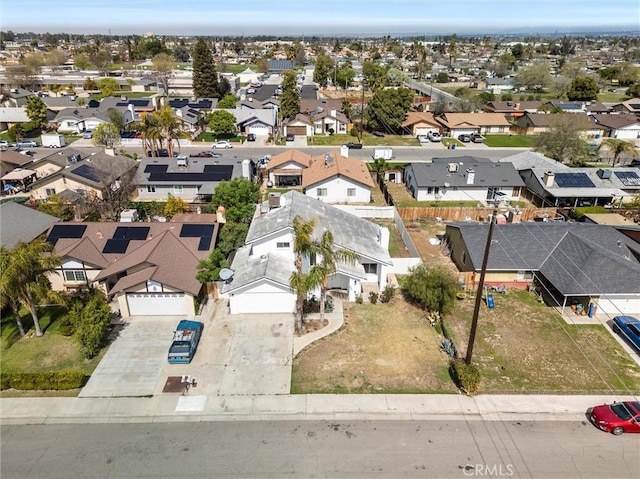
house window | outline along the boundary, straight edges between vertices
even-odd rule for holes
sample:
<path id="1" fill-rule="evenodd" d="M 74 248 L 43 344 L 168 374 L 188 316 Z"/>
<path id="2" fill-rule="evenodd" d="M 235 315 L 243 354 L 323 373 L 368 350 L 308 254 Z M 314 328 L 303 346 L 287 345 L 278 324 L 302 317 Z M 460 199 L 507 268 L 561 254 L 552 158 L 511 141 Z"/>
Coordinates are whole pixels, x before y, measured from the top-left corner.
<path id="1" fill-rule="evenodd" d="M 350 197 L 355 197 L 356 195 L 356 189 L 354 188 L 348 188 L 347 191 L 347 196 Z"/>
<path id="2" fill-rule="evenodd" d="M 317 259 L 317 258 L 315 253 L 311 253 L 309 257 L 309 262 L 311 267 L 312 266 L 316 265 Z"/>
<path id="3" fill-rule="evenodd" d="M 51 196 L 56 194 L 56 192 L 55 188 L 47 188 L 46 187 L 45 192 L 47 196 Z"/>
<path id="4" fill-rule="evenodd" d="M 498 132 L 501 133 L 505 132 L 505 127 L 503 126 L 499 126 L 498 128 Z"/>
<path id="5" fill-rule="evenodd" d="M 82 270 L 64 270 L 64 277 L 66 282 L 87 282 L 86 273 Z"/>
<path id="6" fill-rule="evenodd" d="M 147 192 L 150 193 L 155 193 L 156 191 L 155 185 L 147 185 Z"/>
<path id="7" fill-rule="evenodd" d="M 362 265 L 366 274 L 377 274 L 377 264 L 375 263 L 363 263 Z"/>
<path id="8" fill-rule="evenodd" d="M 327 196 L 327 188 L 317 188 L 317 195 L 318 197 L 323 196 Z"/>
<path id="9" fill-rule="evenodd" d="M 277 241 L 276 246 L 278 249 L 290 248 L 290 243 L 288 242 L 278 242 Z"/>
<path id="10" fill-rule="evenodd" d="M 173 188 L 173 192 L 179 194 L 183 193 L 183 185 L 174 185 Z"/>

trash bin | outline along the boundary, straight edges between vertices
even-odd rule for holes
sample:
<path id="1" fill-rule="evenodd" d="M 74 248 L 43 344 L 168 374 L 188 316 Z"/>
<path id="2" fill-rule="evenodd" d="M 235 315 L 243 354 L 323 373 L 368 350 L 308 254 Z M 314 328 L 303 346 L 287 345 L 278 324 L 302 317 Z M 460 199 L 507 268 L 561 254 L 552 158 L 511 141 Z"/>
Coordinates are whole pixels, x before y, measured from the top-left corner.
<path id="1" fill-rule="evenodd" d="M 455 150 L 456 148 L 456 144 L 454 143 L 451 144 L 451 149 Z"/>

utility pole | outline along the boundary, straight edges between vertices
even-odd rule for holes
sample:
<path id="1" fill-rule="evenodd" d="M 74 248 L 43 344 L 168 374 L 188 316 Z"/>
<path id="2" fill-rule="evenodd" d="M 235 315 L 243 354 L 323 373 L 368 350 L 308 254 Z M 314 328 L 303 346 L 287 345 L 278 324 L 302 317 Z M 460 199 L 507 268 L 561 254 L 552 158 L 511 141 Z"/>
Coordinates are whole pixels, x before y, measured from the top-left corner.
<path id="1" fill-rule="evenodd" d="M 478 289 L 477 289 L 474 308 L 471 327 L 466 356 L 465 361 L 467 365 L 471 365 L 472 356 L 476 333 L 480 306 L 482 299 L 482 294 L 489 255 L 491 245 L 494 226 L 496 221 L 497 211 L 497 205 L 495 205 L 493 210 L 486 243 L 479 281 Z"/>

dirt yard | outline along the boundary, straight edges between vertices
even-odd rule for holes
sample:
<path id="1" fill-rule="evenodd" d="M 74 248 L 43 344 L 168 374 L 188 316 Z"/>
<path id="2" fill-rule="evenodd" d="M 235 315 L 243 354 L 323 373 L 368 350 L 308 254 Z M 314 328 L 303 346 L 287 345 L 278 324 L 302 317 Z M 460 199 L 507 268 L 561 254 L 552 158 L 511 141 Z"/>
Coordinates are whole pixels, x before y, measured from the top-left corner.
<path id="1" fill-rule="evenodd" d="M 345 308 L 345 325 L 343 329 L 303 351 L 294 360 L 292 379 L 292 393 L 431 393 L 456 391 L 447 374 L 448 363 L 447 356 L 439 350 L 440 337 L 422 316 L 421 310 L 406 303 L 400 298 L 395 298 L 391 304 L 353 304 Z"/>
<path id="2" fill-rule="evenodd" d="M 482 391 L 497 393 L 539 392 L 570 393 L 614 393 L 638 394 L 640 390 L 640 369 L 603 326 L 582 325 L 578 326 L 568 325 L 554 309 L 538 303 L 535 296 L 525 291 L 508 291 L 507 294 L 494 294 L 495 307 L 492 311 L 482 302 L 472 360 L 480 366 L 482 377 Z M 455 337 L 455 344 L 463 356 L 466 351 L 474 303 L 473 297 L 457 302 L 456 309 L 446 320 L 446 325 Z"/>

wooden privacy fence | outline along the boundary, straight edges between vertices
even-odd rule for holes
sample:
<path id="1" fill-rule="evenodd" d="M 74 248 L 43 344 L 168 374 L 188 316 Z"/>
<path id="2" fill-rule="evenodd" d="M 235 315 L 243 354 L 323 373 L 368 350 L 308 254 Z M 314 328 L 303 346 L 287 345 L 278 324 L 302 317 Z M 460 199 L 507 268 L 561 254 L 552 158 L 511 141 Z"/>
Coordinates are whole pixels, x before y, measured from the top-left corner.
<path id="1" fill-rule="evenodd" d="M 480 208 L 474 207 L 397 207 L 397 211 L 403 221 L 415 221 L 423 219 L 431 219 L 440 218 L 444 221 L 464 221 L 469 218 L 473 221 L 486 221 L 488 217 L 493 211 L 493 207 L 484 207 Z M 537 218 L 542 218 L 546 216 L 552 219 L 556 217 L 557 208 L 523 208 L 519 209 L 520 214 L 518 215 L 520 221 L 533 221 Z M 498 208 L 498 213 L 506 213 L 505 209 Z"/>

